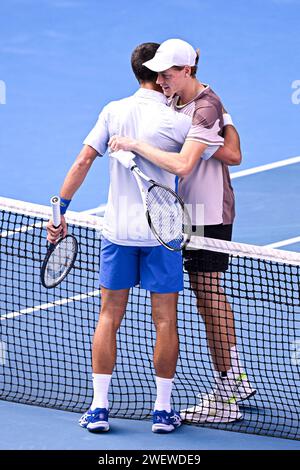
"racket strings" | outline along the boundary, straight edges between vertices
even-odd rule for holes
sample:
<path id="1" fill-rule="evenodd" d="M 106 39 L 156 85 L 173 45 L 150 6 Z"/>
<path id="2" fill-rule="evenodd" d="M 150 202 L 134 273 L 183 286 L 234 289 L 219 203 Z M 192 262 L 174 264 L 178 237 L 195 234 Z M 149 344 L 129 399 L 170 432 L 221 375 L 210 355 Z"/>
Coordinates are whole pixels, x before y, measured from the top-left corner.
<path id="1" fill-rule="evenodd" d="M 50 286 L 59 282 L 66 274 L 72 266 L 77 252 L 77 247 L 73 237 L 66 237 L 57 244 L 50 256 L 48 260 L 46 268 L 44 277 L 46 285 Z"/>
<path id="2" fill-rule="evenodd" d="M 148 212 L 151 220 L 151 224 L 157 235 L 162 241 L 165 244 L 172 249 L 181 249 L 185 241 L 184 228 L 187 223 L 186 212 L 179 201 L 176 195 L 167 189 L 157 186 L 153 186 L 147 195 L 146 203 Z"/>

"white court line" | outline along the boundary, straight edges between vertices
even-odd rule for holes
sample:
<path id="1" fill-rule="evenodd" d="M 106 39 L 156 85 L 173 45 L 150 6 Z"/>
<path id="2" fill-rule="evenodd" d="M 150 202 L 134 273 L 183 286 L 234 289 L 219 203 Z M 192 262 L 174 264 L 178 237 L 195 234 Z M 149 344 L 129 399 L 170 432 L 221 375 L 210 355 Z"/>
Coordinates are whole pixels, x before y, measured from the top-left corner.
<path id="1" fill-rule="evenodd" d="M 240 172 L 235 172 L 230 174 L 231 178 L 232 179 L 250 175 L 282 167 L 293 164 L 300 163 L 300 156 L 290 158 L 286 159 L 272 163 L 263 165 L 246 170 L 238 171 Z M 278 248 L 292 244 L 300 242 L 300 236 L 280 241 L 265 245 L 265 247 L 274 248 Z"/>
<path id="2" fill-rule="evenodd" d="M 248 169 L 230 173 L 230 178 L 233 179 L 239 178 L 244 176 L 248 176 L 254 174 L 286 166 L 293 164 L 300 163 L 300 156 L 296 156 L 268 164 L 266 164 L 255 167 Z M 98 212 L 103 213 L 106 207 L 106 204 L 102 204 L 97 207 L 92 209 L 88 209 L 81 212 L 88 214 L 94 214 Z"/>
<path id="3" fill-rule="evenodd" d="M 37 306 L 24 309 L 21 310 L 16 312 L 11 312 L 8 314 L 2 315 L 0 316 L 0 320 L 4 320 L 17 317 L 23 315 L 32 313 L 37 311 L 49 309 L 58 305 L 62 305 L 70 303 L 76 301 L 80 301 L 85 299 L 89 297 L 93 297 L 99 295 L 100 291 L 98 288 L 97 290 L 89 292 L 86 294 L 79 294 L 75 296 L 48 303 L 42 304 Z"/>
<path id="4" fill-rule="evenodd" d="M 300 236 L 298 236 L 296 237 L 280 241 L 265 245 L 265 247 L 272 248 L 277 248 L 300 242 Z"/>
<path id="5" fill-rule="evenodd" d="M 258 173 L 282 167 L 293 164 L 300 163 L 300 156 L 295 156 L 297 157 L 294 157 L 279 161 L 268 164 L 263 165 L 240 171 L 231 173 L 230 174 L 231 179 L 233 179 Z"/>
<path id="6" fill-rule="evenodd" d="M 82 294 L 50 303 L 40 305 L 30 308 L 21 310 L 18 312 L 12 312 L 6 315 L 0 316 L 0 320 L 3 320 L 7 318 L 11 318 L 41 310 L 45 310 L 56 306 L 66 304 L 78 300 L 82 300 L 91 296 L 95 296 L 101 291 L 97 290 L 86 294 Z M 230 175 L 232 179 L 250 175 L 293 164 L 300 162 L 300 156 L 298 156 L 268 164 L 263 165 L 250 169 L 232 173 Z M 300 236 L 266 245 L 264 246 L 271 248 L 277 248 L 295 243 L 300 242 Z M 107 205 L 103 204 L 96 208 L 83 211 L 80 213 L 88 214 L 92 214 L 100 210 L 103 211 Z M 0 236 L 9 236 L 12 232 L 2 232 Z M 23 231 L 21 228 L 19 231 Z M 33 225 L 31 229 L 33 229 Z"/>

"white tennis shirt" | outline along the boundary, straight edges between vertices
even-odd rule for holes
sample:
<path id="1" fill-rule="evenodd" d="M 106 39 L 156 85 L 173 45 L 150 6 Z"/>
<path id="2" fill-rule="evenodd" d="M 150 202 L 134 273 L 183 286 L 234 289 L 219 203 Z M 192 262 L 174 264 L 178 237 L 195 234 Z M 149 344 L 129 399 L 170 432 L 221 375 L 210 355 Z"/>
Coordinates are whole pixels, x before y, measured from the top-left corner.
<path id="1" fill-rule="evenodd" d="M 140 88 L 133 96 L 117 101 L 111 102 L 103 108 L 96 124 L 84 141 L 84 144 L 91 146 L 102 156 L 106 151 L 109 138 L 116 134 L 140 140 L 148 143 L 165 151 L 174 152 L 179 152 L 189 131 L 192 120 L 190 116 L 176 112 L 167 106 L 167 100 L 163 94 L 156 91 Z M 156 246 L 160 244 L 155 238 L 148 226 L 140 192 L 135 179 L 130 170 L 124 167 L 116 159 L 109 157 L 110 183 L 108 201 L 104 217 L 103 236 L 115 244 L 133 246 Z M 136 156 L 135 161 L 139 168 L 149 177 L 173 189 L 175 185 L 175 175 L 161 169 L 142 157 Z"/>

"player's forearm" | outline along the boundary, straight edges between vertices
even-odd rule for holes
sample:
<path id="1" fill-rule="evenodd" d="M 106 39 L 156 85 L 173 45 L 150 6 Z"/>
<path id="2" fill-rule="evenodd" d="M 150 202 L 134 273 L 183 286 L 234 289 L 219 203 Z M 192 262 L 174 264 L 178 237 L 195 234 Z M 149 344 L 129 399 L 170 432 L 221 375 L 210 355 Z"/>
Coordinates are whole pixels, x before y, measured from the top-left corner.
<path id="1" fill-rule="evenodd" d="M 88 172 L 88 168 L 83 167 L 77 163 L 74 163 L 67 175 L 64 181 L 60 191 L 60 196 L 65 199 L 70 200 L 74 197 L 73 196 L 79 188 L 83 182 Z"/>
<path id="2" fill-rule="evenodd" d="M 223 162 L 228 165 L 240 165 L 242 158 L 239 135 L 234 126 L 230 125 L 226 125 L 224 128 L 224 146 L 219 148 L 213 157 Z"/>
<path id="3" fill-rule="evenodd" d="M 67 175 L 61 188 L 60 195 L 63 199 L 71 200 L 76 191 L 77 191 L 85 179 L 89 170 L 93 163 L 98 153 L 93 149 L 87 149 L 83 148 L 83 149 L 78 156 L 67 174 Z"/>
<path id="4" fill-rule="evenodd" d="M 173 174 L 180 176 L 182 175 L 185 164 L 184 158 L 179 153 L 171 152 L 164 151 L 154 147 L 147 143 L 135 140 L 137 141 L 133 141 L 132 151 L 140 155 L 154 164 L 167 171 Z"/>
<path id="5" fill-rule="evenodd" d="M 191 172 L 203 154 L 208 145 L 206 144 L 192 140 L 186 140 L 183 145 L 180 153 L 174 152 L 169 152 L 158 149 L 144 142 L 121 136 L 114 135 L 110 139 L 108 144 L 112 152 L 116 152 L 120 150 L 130 151 L 140 155 L 150 161 L 154 164 L 167 171 L 178 176 L 184 177 L 191 173 Z"/>

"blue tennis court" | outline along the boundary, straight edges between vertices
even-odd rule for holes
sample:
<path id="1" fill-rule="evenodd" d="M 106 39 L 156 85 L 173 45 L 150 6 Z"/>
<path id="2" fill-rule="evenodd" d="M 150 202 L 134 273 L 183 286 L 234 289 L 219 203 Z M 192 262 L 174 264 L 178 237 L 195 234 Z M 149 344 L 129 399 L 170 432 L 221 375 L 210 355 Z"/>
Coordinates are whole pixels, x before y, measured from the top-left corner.
<path id="1" fill-rule="evenodd" d="M 130 53 L 136 45 L 145 41 L 162 41 L 170 37 L 182 37 L 201 49 L 198 78 L 215 89 L 232 115 L 241 137 L 243 160 L 242 165 L 231 169 L 237 211 L 233 241 L 300 252 L 299 167 L 300 163 L 298 126 L 300 105 L 297 92 L 299 73 L 299 47 L 298 22 L 300 3 L 276 0 L 252 1 L 250 6 L 233 0 L 224 7 L 221 1 L 182 2 L 174 0 L 151 3 L 151 8 L 134 1 L 126 4 L 117 0 L 110 5 L 94 0 L 46 0 L 38 3 L 33 0 L 4 0 L 1 7 L 4 20 L 0 33 L 0 48 L 1 196 L 48 206 L 50 196 L 58 192 L 62 180 L 103 106 L 111 100 L 130 95 L 137 88 L 130 66 Z M 149 316 L 150 306 L 138 290 L 132 293 L 132 311 L 121 333 L 120 367 L 114 382 L 114 414 L 111 433 L 104 435 L 92 435 L 79 428 L 77 421 L 85 404 L 90 402 L 92 394 L 90 379 L 81 370 L 91 373 L 90 342 L 87 338 L 94 329 L 97 313 L 96 266 L 84 288 L 89 295 L 84 299 L 74 280 L 88 265 L 90 245 L 83 248 L 77 273 L 72 274 L 71 293 L 64 283 L 58 294 L 47 294 L 31 287 L 38 277 L 36 259 L 21 263 L 18 282 L 14 276 L 15 266 L 7 254 L 1 254 L 1 278 L 8 277 L 10 286 L 1 292 L 1 322 L 4 332 L 1 338 L 3 376 L 9 361 L 10 371 L 2 392 L 1 411 L 7 425 L 1 434 L 1 449 L 299 449 L 299 442 L 294 438 L 299 418 L 295 413 L 299 406 L 297 395 L 285 390 L 286 381 L 299 385 L 299 287 L 293 270 L 283 279 L 273 281 L 282 306 L 278 317 L 274 308 L 278 298 L 268 299 L 268 308 L 257 303 L 258 290 L 254 290 L 253 298 L 235 300 L 235 288 L 243 289 L 243 282 L 247 285 L 247 264 L 244 281 L 231 286 L 231 301 L 237 305 L 237 326 L 244 338 L 243 353 L 246 366 L 251 362 L 249 373 L 258 390 L 263 388 L 261 376 L 269 376 L 269 391 L 276 409 L 275 419 L 262 409 L 263 402 L 269 398 L 261 393 L 243 405 L 244 424 L 223 425 L 218 429 L 208 426 L 185 425 L 173 435 L 157 436 L 151 433 L 149 409 L 153 400 L 155 384 L 144 386 L 152 375 L 151 363 L 147 362 L 154 338 Z M 192 402 L 203 376 L 202 391 L 208 386 L 211 375 L 203 325 L 197 321 L 199 343 L 191 342 L 195 321 L 195 302 L 189 299 L 179 304 L 179 325 L 184 347 L 179 365 L 175 400 Z M 108 185 L 108 159 L 104 157 L 96 162 L 85 183 L 72 203 L 72 211 L 84 212 L 106 204 Z M 9 248 L 26 259 L 27 255 L 22 232 L 11 234 L 7 224 L 2 235 Z M 248 434 L 259 419 L 268 428 L 269 436 Z M 25 236 L 44 236 L 43 222 L 38 219 Z M 285 440 L 278 436 L 286 426 L 293 432 Z M 255 300 L 256 309 L 245 319 L 245 313 Z M 195 370 L 200 356 L 204 372 Z M 265 348 L 264 364 L 260 364 L 260 351 Z M 141 335 L 135 349 L 135 334 L 138 329 Z M 50 388 L 47 375 L 49 369 L 53 375 Z M 32 243 L 34 253 L 41 256 L 39 248 Z M 23 386 L 22 396 L 18 394 L 18 386 Z M 293 294 L 283 297 L 293 286 Z M 68 331 L 67 337 L 58 332 Z"/>

